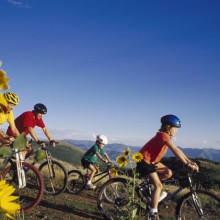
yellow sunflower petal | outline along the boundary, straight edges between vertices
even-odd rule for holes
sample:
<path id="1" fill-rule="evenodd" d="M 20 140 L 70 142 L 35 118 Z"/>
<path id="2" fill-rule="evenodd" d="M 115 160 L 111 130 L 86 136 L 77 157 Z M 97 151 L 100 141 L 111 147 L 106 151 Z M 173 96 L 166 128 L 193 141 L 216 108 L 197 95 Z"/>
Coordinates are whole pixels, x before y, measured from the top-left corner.
<path id="1" fill-rule="evenodd" d="M 0 91 L 0 103 L 5 106 L 9 105 L 8 104 L 2 93 Z"/>
<path id="2" fill-rule="evenodd" d="M 124 154 L 125 156 L 129 156 L 130 154 L 130 148 L 128 147 L 129 148 L 124 148 Z"/>
<path id="3" fill-rule="evenodd" d="M 15 218 L 8 213 L 5 214 L 5 216 L 8 218 L 13 219 Z"/>
<path id="4" fill-rule="evenodd" d="M 137 152 L 138 153 L 134 153 L 132 156 L 133 161 L 137 162 L 136 163 L 141 161 L 143 159 L 143 155 L 141 153 Z"/>
<path id="5" fill-rule="evenodd" d="M 6 76 L 6 72 L 4 70 L 0 69 L 0 78 L 4 78 Z"/>

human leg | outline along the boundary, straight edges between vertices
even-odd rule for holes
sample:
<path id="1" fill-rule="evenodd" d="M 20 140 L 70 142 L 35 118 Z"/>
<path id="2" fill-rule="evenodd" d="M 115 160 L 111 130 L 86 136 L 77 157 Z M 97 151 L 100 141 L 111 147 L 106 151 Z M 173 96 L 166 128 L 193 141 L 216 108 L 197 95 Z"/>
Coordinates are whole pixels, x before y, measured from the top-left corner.
<path id="1" fill-rule="evenodd" d="M 161 180 L 165 180 L 171 177 L 172 175 L 172 171 L 167 167 L 163 164 L 159 162 L 160 163 L 155 164 L 155 169 L 160 179 Z"/>

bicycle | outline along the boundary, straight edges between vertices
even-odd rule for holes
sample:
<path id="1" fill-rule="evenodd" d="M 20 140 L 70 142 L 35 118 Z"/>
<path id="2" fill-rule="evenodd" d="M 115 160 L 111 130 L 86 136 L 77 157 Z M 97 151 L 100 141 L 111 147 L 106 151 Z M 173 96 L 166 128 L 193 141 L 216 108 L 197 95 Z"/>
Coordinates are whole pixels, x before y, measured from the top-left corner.
<path id="1" fill-rule="evenodd" d="M 38 170 L 39 170 L 44 181 L 44 191 L 46 194 L 57 195 L 61 193 L 66 189 L 67 181 L 67 172 L 65 168 L 61 163 L 57 161 L 52 159 L 51 154 L 51 147 L 47 147 L 51 144 L 48 142 L 43 142 L 45 143 L 45 147 L 40 148 L 45 151 L 46 159 L 41 165 L 40 163 Z M 58 143 L 60 142 L 56 142 L 56 144 Z"/>
<path id="2" fill-rule="evenodd" d="M 98 208 L 102 214 L 105 219 L 111 220 L 126 219 L 129 212 L 138 219 L 150 220 L 149 212 L 151 207 L 151 203 L 152 185 L 150 184 L 148 179 L 144 179 L 134 187 L 135 194 L 131 195 L 129 189 L 132 185 L 131 181 L 126 178 L 115 178 L 107 181 L 101 188 L 99 192 L 97 203 Z M 159 208 L 169 200 L 173 199 L 175 196 L 185 189 L 189 189 L 189 191 L 183 195 L 181 197 L 177 202 L 175 213 L 175 220 L 195 220 L 199 219 L 208 220 L 215 220 L 220 219 L 220 198 L 214 194 L 208 191 L 194 189 L 193 184 L 193 177 L 195 173 L 188 170 L 186 173 L 187 186 L 179 186 L 174 192 L 170 194 L 162 200 L 159 204 Z M 107 193 L 109 197 L 111 197 L 112 202 L 107 201 L 104 194 Z"/>
<path id="3" fill-rule="evenodd" d="M 14 195 L 19 196 L 19 202 L 21 206 L 20 212 L 26 212 L 32 209 L 38 205 L 43 195 L 44 189 L 44 185 L 43 180 L 40 173 L 36 167 L 22 160 L 22 153 L 24 150 L 19 149 L 19 150 L 14 147 L 14 142 L 9 144 L 9 148 L 11 149 L 11 154 L 8 155 L 0 166 L 1 174 L 1 179 L 5 179 L 8 184 L 12 185 L 15 189 Z M 25 171 L 28 170 L 28 172 Z"/>
<path id="4" fill-rule="evenodd" d="M 82 190 L 86 189 L 87 182 L 90 174 L 89 173 L 89 169 L 86 169 L 86 174 L 83 174 L 81 171 L 77 170 L 72 170 L 68 172 L 68 176 L 67 191 L 71 194 L 79 194 Z M 94 175 L 94 179 L 93 184 L 95 184 L 100 181 L 106 177 L 107 177 L 110 179 L 112 179 L 111 168 L 115 167 L 114 166 L 112 163 L 108 163 L 105 170 Z M 108 198 L 106 195 L 106 199 L 108 200 Z M 98 178 L 98 179 L 95 178 L 99 177 Z"/>

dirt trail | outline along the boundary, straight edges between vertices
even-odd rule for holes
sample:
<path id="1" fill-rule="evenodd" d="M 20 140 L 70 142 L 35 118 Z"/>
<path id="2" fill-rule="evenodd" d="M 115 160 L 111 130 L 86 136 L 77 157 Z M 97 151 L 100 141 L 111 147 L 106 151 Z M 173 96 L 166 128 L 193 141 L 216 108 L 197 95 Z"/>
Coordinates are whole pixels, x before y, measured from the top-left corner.
<path id="1" fill-rule="evenodd" d="M 41 201 L 37 207 L 24 214 L 24 220 L 40 220 L 44 219 L 51 220 L 89 220 L 103 220 L 102 216 L 97 208 L 97 193 L 92 191 L 84 190 L 81 194 L 77 195 L 72 195 L 65 192 L 61 194 L 56 196 L 52 196 L 44 195 Z"/>

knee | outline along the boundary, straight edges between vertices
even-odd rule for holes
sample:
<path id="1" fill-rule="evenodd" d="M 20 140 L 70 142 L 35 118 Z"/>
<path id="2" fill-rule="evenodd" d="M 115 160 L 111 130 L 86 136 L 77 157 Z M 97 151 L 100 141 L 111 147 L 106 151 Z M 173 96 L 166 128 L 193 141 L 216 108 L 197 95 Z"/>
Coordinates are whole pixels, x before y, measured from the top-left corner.
<path id="1" fill-rule="evenodd" d="M 166 176 L 166 178 L 170 178 L 173 174 L 171 170 L 169 169 L 167 169 Z"/>

